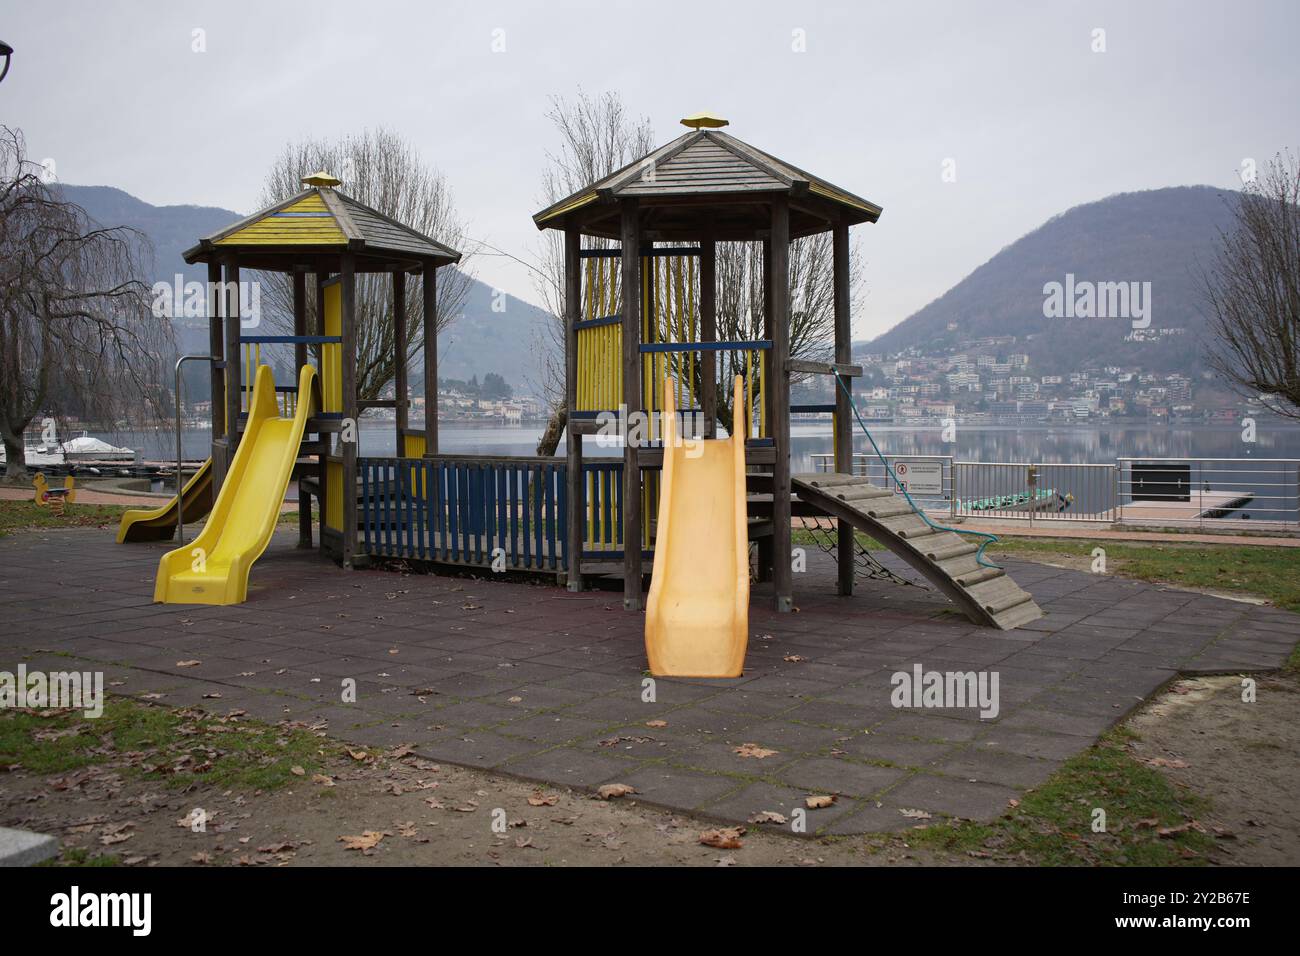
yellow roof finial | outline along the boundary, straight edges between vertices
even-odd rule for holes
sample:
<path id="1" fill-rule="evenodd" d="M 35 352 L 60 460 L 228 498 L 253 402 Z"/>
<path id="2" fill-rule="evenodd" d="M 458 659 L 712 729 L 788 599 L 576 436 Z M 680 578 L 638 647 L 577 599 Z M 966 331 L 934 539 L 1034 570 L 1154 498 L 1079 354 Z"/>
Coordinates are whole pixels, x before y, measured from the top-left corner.
<path id="1" fill-rule="evenodd" d="M 720 128 L 729 125 L 729 121 L 715 116 L 709 113 L 698 113 L 691 116 L 681 119 L 680 123 L 687 127 L 696 129 L 705 128 Z"/>
<path id="2" fill-rule="evenodd" d="M 335 188 L 341 185 L 341 180 L 329 173 L 323 171 L 318 171 L 301 179 L 302 185 L 309 186 Z"/>

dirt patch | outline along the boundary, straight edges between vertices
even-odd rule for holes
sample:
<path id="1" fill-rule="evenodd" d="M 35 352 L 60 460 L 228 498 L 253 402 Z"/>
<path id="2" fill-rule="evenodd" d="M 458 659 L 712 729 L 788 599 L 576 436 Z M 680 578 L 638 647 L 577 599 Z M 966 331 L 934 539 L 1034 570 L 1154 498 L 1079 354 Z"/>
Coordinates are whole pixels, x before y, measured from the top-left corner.
<path id="1" fill-rule="evenodd" d="M 1216 841 L 1217 852 L 1210 857 L 1216 863 L 1243 865 L 1300 865 L 1300 805 L 1295 796 L 1300 789 L 1300 678 L 1288 675 L 1256 677 L 1255 702 L 1243 701 L 1243 677 L 1223 676 L 1179 680 L 1169 691 L 1129 721 L 1129 727 L 1140 736 L 1131 747 L 1138 758 L 1154 763 L 1168 779 L 1210 801 L 1214 816 L 1213 823 L 1232 832 L 1234 839 Z"/>
<path id="2" fill-rule="evenodd" d="M 197 787 L 181 792 L 128 776 L 108 763 L 47 777 L 16 769 L 0 774 L 0 823 L 58 835 L 63 863 L 113 862 L 120 865 L 691 865 L 881 865 L 935 862 L 934 858 L 899 845 L 878 853 L 865 841 L 827 843 L 785 834 L 771 824 L 752 825 L 741 837 L 742 848 L 717 848 L 700 843 L 703 833 L 719 825 L 641 805 L 633 794 L 605 801 L 582 792 L 546 787 L 402 755 L 398 752 L 334 759 L 318 772 L 304 774 L 301 784 L 272 792 L 245 793 Z M 196 811 L 203 815 L 204 827 L 195 829 Z"/>

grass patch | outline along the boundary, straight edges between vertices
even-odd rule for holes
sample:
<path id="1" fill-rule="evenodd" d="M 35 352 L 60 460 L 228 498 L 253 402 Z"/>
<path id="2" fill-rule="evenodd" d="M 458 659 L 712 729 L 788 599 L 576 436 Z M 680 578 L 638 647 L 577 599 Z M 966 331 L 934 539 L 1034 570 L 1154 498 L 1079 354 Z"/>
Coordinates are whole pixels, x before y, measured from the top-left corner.
<path id="1" fill-rule="evenodd" d="M 119 505 L 83 504 L 74 503 L 67 505 L 63 517 L 53 514 L 50 508 L 37 505 L 34 501 L 6 500 L 0 500 L 0 536 L 10 533 L 51 528 L 94 527 L 116 526 L 127 507 Z"/>
<path id="2" fill-rule="evenodd" d="M 834 528 L 825 528 L 817 535 L 806 528 L 795 527 L 792 531 L 792 544 L 807 547 L 819 547 L 819 542 L 824 543 L 829 538 L 833 541 L 836 533 Z M 870 536 L 860 531 L 855 531 L 855 540 L 858 545 L 869 551 L 878 551 L 885 550 L 883 545 Z"/>
<path id="3" fill-rule="evenodd" d="M 964 822 L 935 825 L 908 833 L 909 844 L 950 852 L 1043 865 L 1101 865 L 1160 866 L 1204 864 L 1204 854 L 1214 846 L 1214 838 L 1192 827 L 1180 829 L 1210 809 L 1203 799 L 1178 789 L 1155 769 L 1137 760 L 1126 748 L 1132 732 L 1120 727 L 1065 764 L 1040 788 L 1027 794 L 1019 806 L 991 824 Z M 1095 808 L 1106 811 L 1106 832 L 1094 833 L 1091 827 Z M 1162 837 L 1160 830 L 1174 830 Z"/>
<path id="4" fill-rule="evenodd" d="M 298 779 L 295 767 L 308 774 L 319 768 L 336 746 L 303 729 L 270 725 L 240 717 L 219 717 L 188 709 L 176 710 L 113 697 L 106 702 L 102 717 L 88 720 L 82 712 L 14 710 L 0 711 L 0 764 L 13 765 L 38 775 L 67 774 L 92 766 L 159 781 L 177 789 L 201 784 L 240 790 L 272 790 Z"/>
<path id="5" fill-rule="evenodd" d="M 1282 608 L 1300 612 L 1300 548 L 1239 545 L 1166 544 L 1130 544 L 1068 539 L 1029 540 L 1004 538 L 989 546 L 988 553 L 1029 557 L 1054 555 L 1091 560 L 1091 551 L 1099 545 L 1105 548 L 1108 572 L 1151 582 L 1236 592 L 1261 597 Z"/>

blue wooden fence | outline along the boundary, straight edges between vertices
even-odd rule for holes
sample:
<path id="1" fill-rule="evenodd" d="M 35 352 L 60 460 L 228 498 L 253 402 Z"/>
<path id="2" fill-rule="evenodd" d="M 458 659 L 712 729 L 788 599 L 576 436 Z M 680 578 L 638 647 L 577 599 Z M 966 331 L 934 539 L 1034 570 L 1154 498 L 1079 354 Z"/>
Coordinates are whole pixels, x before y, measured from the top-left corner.
<path id="1" fill-rule="evenodd" d="M 495 559 L 504 558 L 504 567 L 514 570 L 561 571 L 568 569 L 565 464 L 563 459 L 468 456 L 441 456 L 429 458 L 359 458 L 361 502 L 359 513 L 364 550 L 371 555 L 490 567 Z"/>

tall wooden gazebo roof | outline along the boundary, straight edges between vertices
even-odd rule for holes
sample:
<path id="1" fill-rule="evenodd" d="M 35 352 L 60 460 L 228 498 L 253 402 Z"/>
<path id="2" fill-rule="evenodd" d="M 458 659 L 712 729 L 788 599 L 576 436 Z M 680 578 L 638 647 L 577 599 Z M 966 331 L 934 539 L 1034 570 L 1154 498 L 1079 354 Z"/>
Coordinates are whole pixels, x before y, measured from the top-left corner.
<path id="1" fill-rule="evenodd" d="M 583 233 L 614 239 L 620 238 L 619 199 L 638 199 L 644 216 L 642 236 L 648 240 L 687 241 L 700 238 L 703 223 L 702 210 L 707 209 L 712 234 L 719 240 L 751 240 L 770 225 L 771 196 L 783 193 L 790 197 L 790 234 L 792 239 L 826 231 L 835 223 L 876 222 L 882 211 L 881 207 L 717 129 L 696 128 L 534 215 L 539 230 L 577 224 Z M 695 126 L 727 123 L 702 115 L 682 122 Z"/>
<path id="2" fill-rule="evenodd" d="M 198 244 L 184 253 L 186 263 L 217 261 L 229 254 L 237 254 L 242 267 L 275 271 L 290 271 L 305 258 L 355 253 L 357 272 L 417 271 L 428 264 L 438 266 L 458 262 L 462 254 L 371 208 L 335 188 L 340 182 L 327 174 L 315 174 L 303 180 L 307 188 L 285 200 L 238 221 L 200 240 Z"/>

